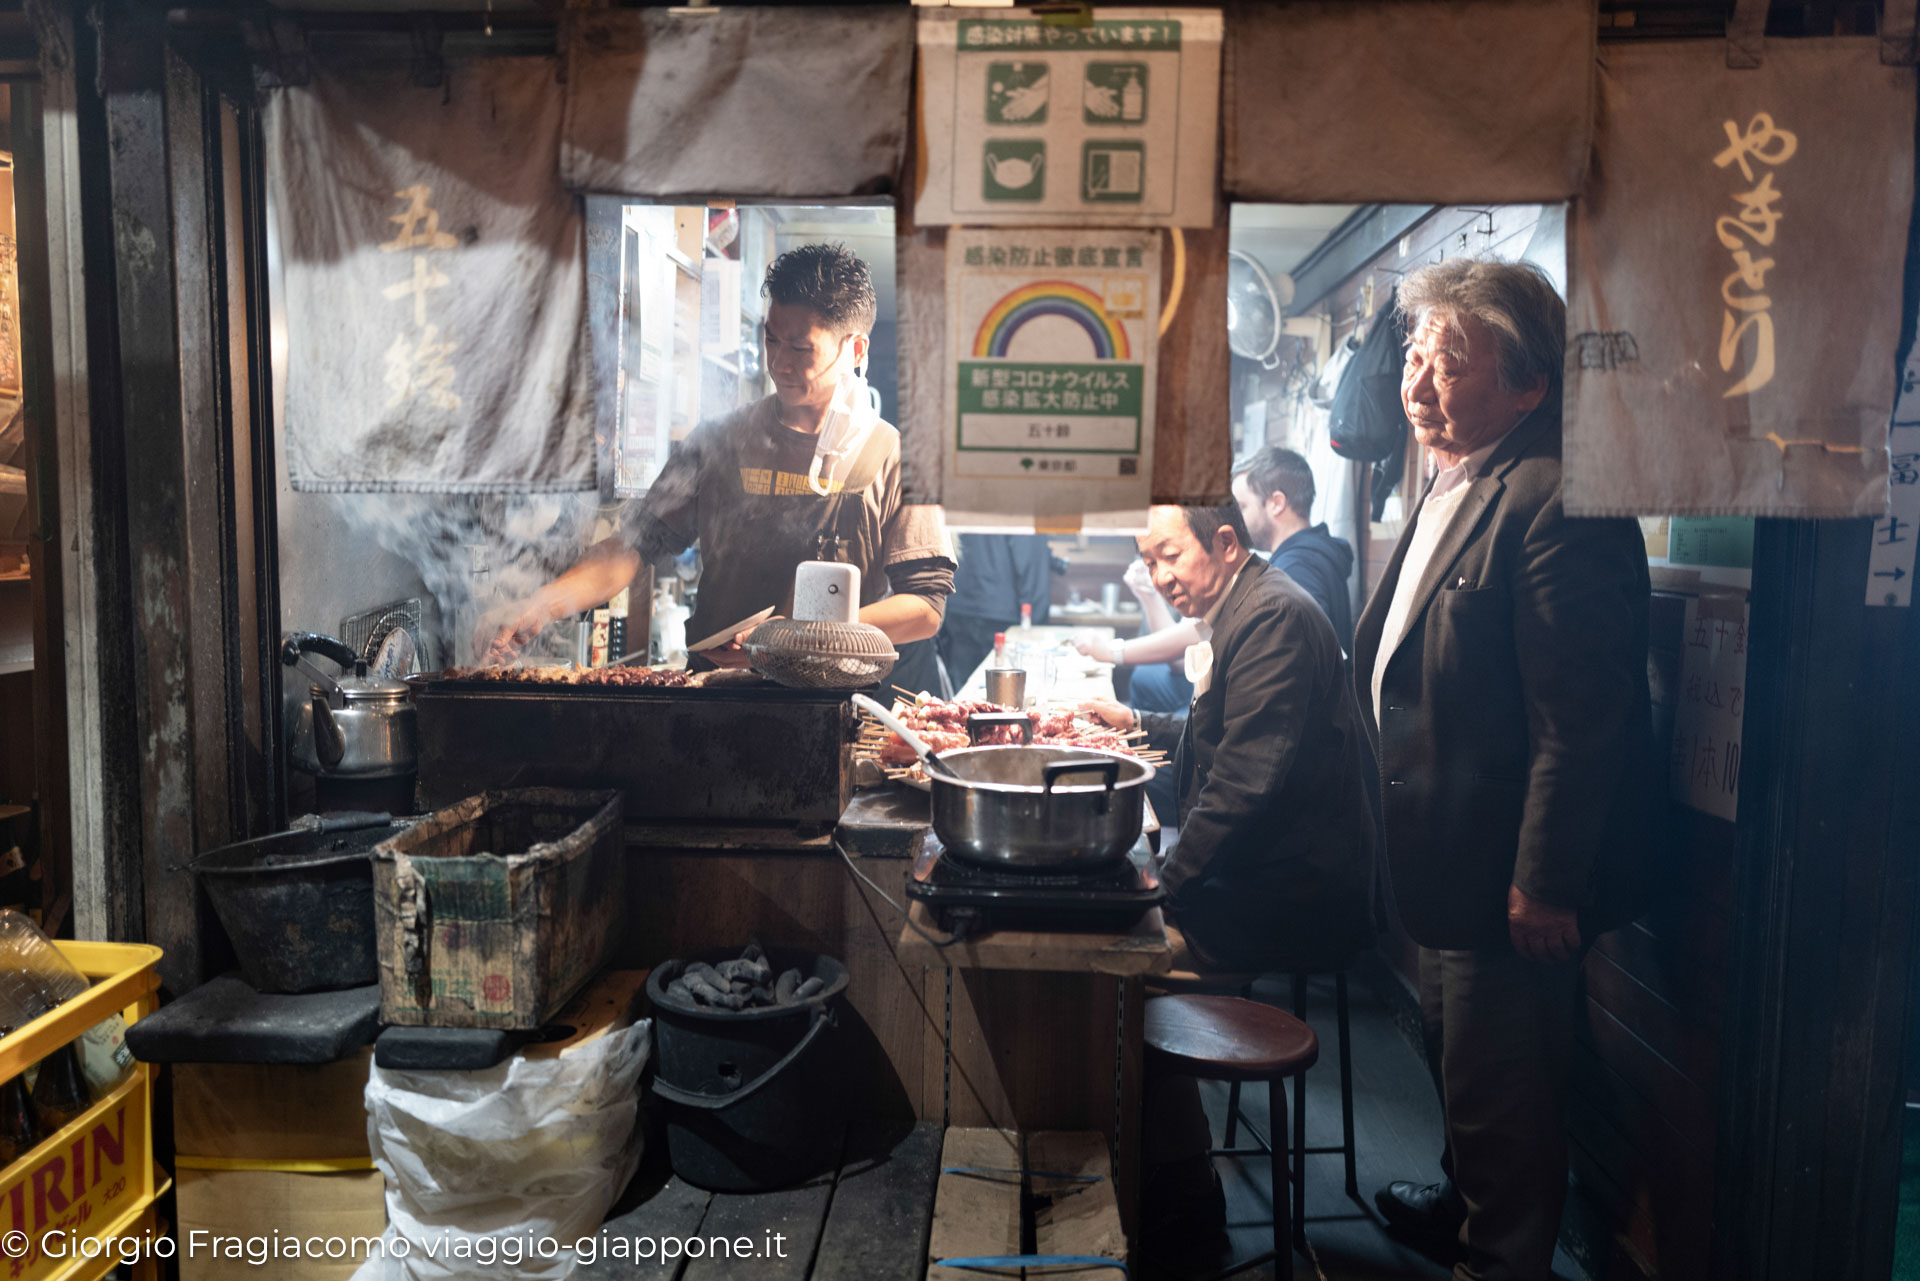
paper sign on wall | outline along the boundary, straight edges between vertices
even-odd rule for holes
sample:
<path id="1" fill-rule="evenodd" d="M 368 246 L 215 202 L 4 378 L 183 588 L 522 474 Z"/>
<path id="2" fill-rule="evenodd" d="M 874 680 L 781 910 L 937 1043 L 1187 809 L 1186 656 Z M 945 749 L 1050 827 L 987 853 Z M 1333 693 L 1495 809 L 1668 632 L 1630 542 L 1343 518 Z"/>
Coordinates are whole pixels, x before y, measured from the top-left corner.
<path id="1" fill-rule="evenodd" d="M 1030 230 L 955 231 L 948 240 L 948 302 L 947 423 L 944 499 L 949 509 L 1027 519 L 1144 509 L 1150 501 L 1155 393 L 1155 343 L 1159 301 L 1159 231 Z"/>
<path id="2" fill-rule="evenodd" d="M 1675 800 L 1730 821 L 1736 817 L 1744 714 L 1746 706 L 1746 660 L 1749 608 L 1744 597 L 1704 596 L 1689 600 L 1686 607 L 1670 766 L 1670 794 Z"/>
<path id="3" fill-rule="evenodd" d="M 1054 26 L 1029 17 L 959 17 L 950 11 L 924 16 L 917 26 L 923 92 L 919 101 L 927 163 L 915 199 L 914 218 L 921 224 L 1027 225 L 1066 220 L 1085 225 L 1209 226 L 1214 215 L 1221 19 L 1219 10 L 1102 9 L 1098 20 L 1086 26 Z"/>
<path id="4" fill-rule="evenodd" d="M 1920 368 L 1912 361 L 1903 377 L 1903 390 L 1889 434 L 1889 513 L 1874 524 L 1865 603 L 1871 606 L 1907 607 L 1911 604 L 1916 541 L 1920 541 L 1920 393 L 1911 389 L 1920 386 Z"/>

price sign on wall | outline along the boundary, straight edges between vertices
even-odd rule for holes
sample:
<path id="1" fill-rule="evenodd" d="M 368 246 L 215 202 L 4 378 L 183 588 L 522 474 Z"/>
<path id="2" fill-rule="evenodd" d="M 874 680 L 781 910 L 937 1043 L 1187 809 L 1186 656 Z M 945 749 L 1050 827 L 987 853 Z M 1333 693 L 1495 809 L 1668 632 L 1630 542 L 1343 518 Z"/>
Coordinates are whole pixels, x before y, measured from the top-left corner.
<path id="1" fill-rule="evenodd" d="M 1670 777 L 1672 798 L 1730 821 L 1736 818 L 1746 692 L 1746 660 L 1749 608 L 1744 596 L 1702 596 L 1688 601 L 1683 630 L 1679 681 L 1676 696 Z"/>
<path id="2" fill-rule="evenodd" d="M 1027 231 L 955 231 L 948 241 L 949 340 L 945 500 L 949 509 L 1026 520 L 1092 512 L 1137 511 L 1149 505 L 1160 270 L 1158 232 L 1039 229 Z"/>

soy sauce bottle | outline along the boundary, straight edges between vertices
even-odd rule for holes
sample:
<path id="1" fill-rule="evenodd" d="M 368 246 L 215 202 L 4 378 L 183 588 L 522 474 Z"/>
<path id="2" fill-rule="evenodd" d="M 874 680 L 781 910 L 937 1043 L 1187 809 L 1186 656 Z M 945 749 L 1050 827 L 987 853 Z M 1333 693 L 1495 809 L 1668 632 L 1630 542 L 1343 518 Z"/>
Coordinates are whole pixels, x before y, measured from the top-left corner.
<path id="1" fill-rule="evenodd" d="M 87 1085 L 76 1051 L 76 1044 L 69 1042 L 43 1060 L 33 1090 L 32 1099 L 42 1134 L 51 1134 L 84 1113 L 92 1105 Z"/>

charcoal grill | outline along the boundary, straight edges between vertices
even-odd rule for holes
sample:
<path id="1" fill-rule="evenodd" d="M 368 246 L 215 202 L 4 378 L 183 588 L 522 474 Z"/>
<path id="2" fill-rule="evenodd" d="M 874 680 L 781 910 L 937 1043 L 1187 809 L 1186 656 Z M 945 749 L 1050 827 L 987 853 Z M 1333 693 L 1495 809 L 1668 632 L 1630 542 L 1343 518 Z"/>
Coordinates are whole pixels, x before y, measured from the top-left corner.
<path id="1" fill-rule="evenodd" d="M 508 787 L 617 788 L 624 791 L 626 820 L 825 828 L 836 821 L 850 798 L 855 715 L 844 692 L 757 685 L 678 687 L 513 684 L 451 679 L 432 673 L 412 679 L 420 742 L 419 787 L 423 806 L 438 809 L 483 789 Z"/>

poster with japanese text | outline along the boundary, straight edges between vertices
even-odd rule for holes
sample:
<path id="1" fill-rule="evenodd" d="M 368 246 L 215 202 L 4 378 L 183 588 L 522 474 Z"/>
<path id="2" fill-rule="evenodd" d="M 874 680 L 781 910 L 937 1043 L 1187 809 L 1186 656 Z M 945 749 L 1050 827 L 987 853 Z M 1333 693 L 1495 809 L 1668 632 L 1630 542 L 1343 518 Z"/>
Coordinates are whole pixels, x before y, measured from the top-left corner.
<path id="1" fill-rule="evenodd" d="M 1134 523 L 1150 502 L 1159 282 L 1159 231 L 1037 230 L 955 231 L 948 240 L 948 432 L 945 449 L 945 503 L 958 520 L 971 524 L 975 515 L 1054 525 L 1092 513 L 1127 512 Z"/>
<path id="2" fill-rule="evenodd" d="M 1746 694 L 1746 673 L 1749 607 L 1743 595 L 1693 597 L 1687 603 L 1682 636 L 1679 682 L 1676 690 L 1669 793 L 1676 800 L 1731 822 L 1736 817 Z"/>
<path id="3" fill-rule="evenodd" d="M 1028 225 L 1066 220 L 1082 225 L 1209 226 L 1213 220 L 1222 18 L 1219 10 L 1101 8 L 1097 20 L 1082 26 L 1056 25 L 1031 16 L 978 17 L 946 11 L 924 15 L 918 25 L 921 130 L 926 162 L 916 190 L 913 216 L 921 224 Z"/>

